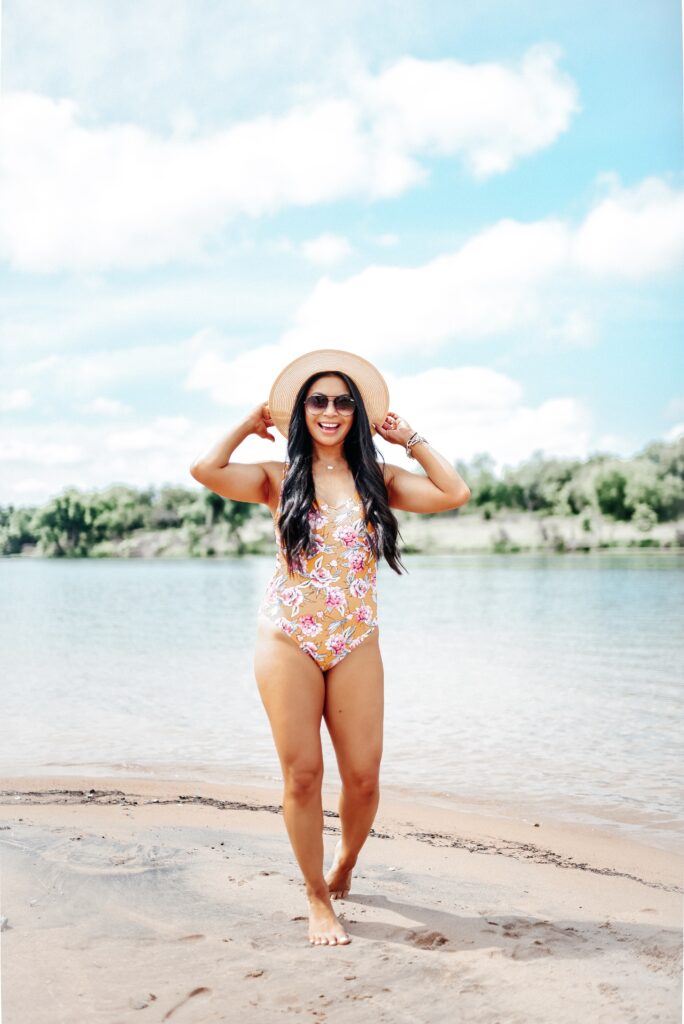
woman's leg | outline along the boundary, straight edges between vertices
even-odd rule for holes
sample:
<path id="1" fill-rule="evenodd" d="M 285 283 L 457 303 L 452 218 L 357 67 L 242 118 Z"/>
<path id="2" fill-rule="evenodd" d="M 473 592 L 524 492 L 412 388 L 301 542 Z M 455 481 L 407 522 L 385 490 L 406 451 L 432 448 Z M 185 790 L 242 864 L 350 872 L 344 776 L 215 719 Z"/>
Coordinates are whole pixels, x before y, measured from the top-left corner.
<path id="1" fill-rule="evenodd" d="M 384 673 L 379 646 L 379 636 L 377 628 L 362 644 L 326 673 L 326 691 L 324 715 L 335 751 L 342 784 L 339 806 L 341 838 L 336 847 L 334 862 L 326 877 L 333 898 L 344 898 L 350 889 L 352 869 L 371 829 L 379 802 L 379 774 L 383 743 Z"/>
<path id="2" fill-rule="evenodd" d="M 326 880 L 323 874 L 323 820 L 321 790 L 323 764 L 320 731 L 325 691 L 323 674 L 317 664 L 288 637 L 259 617 L 257 629 L 254 669 L 260 695 L 268 715 L 283 774 L 283 806 L 285 823 L 294 852 L 304 877 L 310 908 L 309 939 L 316 944 L 334 944 L 350 942 L 350 938 L 334 913 Z"/>

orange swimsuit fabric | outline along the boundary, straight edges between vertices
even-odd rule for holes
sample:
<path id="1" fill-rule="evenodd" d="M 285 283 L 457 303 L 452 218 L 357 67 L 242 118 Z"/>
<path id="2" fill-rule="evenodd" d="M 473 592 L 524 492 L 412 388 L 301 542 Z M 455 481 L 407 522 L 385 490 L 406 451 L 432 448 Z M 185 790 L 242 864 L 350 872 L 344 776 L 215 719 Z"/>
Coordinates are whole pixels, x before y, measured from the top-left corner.
<path id="1" fill-rule="evenodd" d="M 354 497 L 335 507 L 316 501 L 308 513 L 312 534 L 311 555 L 300 559 L 298 570 L 290 577 L 277 523 L 280 512 L 280 504 L 275 518 L 276 566 L 259 610 L 287 635 L 325 671 L 337 664 L 349 653 L 360 645 L 377 627 L 377 563 L 368 538 L 375 528 L 365 522 L 363 505 L 357 491 Z"/>

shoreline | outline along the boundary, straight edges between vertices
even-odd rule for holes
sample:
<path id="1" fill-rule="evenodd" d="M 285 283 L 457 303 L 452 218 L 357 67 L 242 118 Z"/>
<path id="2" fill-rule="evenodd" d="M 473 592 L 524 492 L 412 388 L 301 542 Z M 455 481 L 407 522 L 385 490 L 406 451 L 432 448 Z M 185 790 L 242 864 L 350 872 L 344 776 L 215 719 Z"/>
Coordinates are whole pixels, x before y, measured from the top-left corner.
<path id="1" fill-rule="evenodd" d="M 620 859 L 622 867 L 632 866 L 647 856 L 664 872 L 677 866 L 684 867 L 684 858 L 674 850 L 652 845 L 643 838 L 628 837 L 595 825 L 559 820 L 545 820 L 539 814 L 527 819 L 519 813 L 504 813 L 512 809 L 492 800 L 490 811 L 465 809 L 469 801 L 383 785 L 380 804 L 372 834 L 381 839 L 394 839 L 403 833 L 406 815 L 410 815 L 412 825 L 420 824 L 421 828 L 415 835 L 423 841 L 434 840 L 433 845 L 446 845 L 462 826 L 474 837 L 489 836 L 490 844 L 483 846 L 478 838 L 470 842 L 482 852 L 502 853 L 505 847 L 508 856 L 529 856 L 562 867 L 593 871 L 597 869 L 576 860 L 577 851 L 585 852 L 596 844 Z M 194 779 L 107 775 L 60 775 L 41 772 L 35 775 L 16 776 L 0 774 L 0 821 L 6 807 L 76 807 L 95 806 L 150 807 L 171 805 L 228 811 L 264 813 L 282 819 L 282 787 L 265 783 L 211 782 Z M 323 785 L 322 795 L 325 829 L 339 819 L 337 811 L 338 786 Z M 684 896 L 684 886 L 668 883 L 672 890 Z M 437 833 L 420 831 L 431 826 L 440 829 Z M 599 873 L 613 873 L 609 868 Z M 546 849 L 549 842 L 555 850 Z M 377 826 L 381 817 L 385 824 Z"/>
<path id="2" fill-rule="evenodd" d="M 595 517 L 589 530 L 585 528 L 586 515 L 562 516 L 531 512 L 498 512 L 488 517 L 477 511 L 460 512 L 456 515 L 440 514 L 428 517 L 401 512 L 398 518 L 403 550 L 406 555 L 482 554 L 626 554 L 647 552 L 681 556 L 684 552 L 684 519 L 653 524 L 646 532 L 630 522 Z M 67 552 L 64 558 L 107 559 L 144 558 L 165 559 L 202 558 L 216 560 L 254 555 L 272 555 L 275 551 L 271 513 L 256 513 L 237 531 L 232 532 L 227 522 L 198 530 L 185 527 L 135 531 L 126 537 L 99 541 L 87 553 L 75 555 Z M 40 553 L 37 545 L 24 544 L 22 551 L 1 557 L 20 559 L 54 559 L 57 555 Z"/>
<path id="3" fill-rule="evenodd" d="M 659 823 L 630 808 L 559 804 L 549 799 L 542 801 L 522 796 L 510 799 L 451 792 L 430 787 L 387 782 L 381 778 L 381 805 L 408 805 L 450 814 L 471 815 L 477 820 L 499 822 L 514 827 L 517 823 L 548 828 L 567 829 L 619 840 L 624 839 L 646 848 L 677 855 L 684 847 L 684 822 L 671 816 Z M 137 762 L 117 764 L 83 762 L 79 764 L 31 766 L 16 770 L 0 767 L 0 792 L 17 782 L 22 791 L 43 788 L 70 790 L 99 789 L 101 784 L 111 789 L 119 785 L 130 786 L 136 783 L 175 787 L 191 796 L 203 787 L 225 788 L 242 792 L 264 792 L 269 794 L 268 803 L 279 803 L 282 795 L 281 777 L 262 770 L 239 770 L 218 765 L 183 763 L 148 764 Z M 341 782 L 332 767 L 323 779 L 322 792 L 324 805 L 335 806 Z"/>
<path id="4" fill-rule="evenodd" d="M 3 867 L 2 914 L 6 919 L 2 935 L 3 994 L 7 1024 L 29 1018 L 35 1024 L 92 1019 L 131 1022 L 147 1007 L 149 1020 L 260 1023 L 294 1014 L 339 1024 L 369 1020 L 452 1022 L 460 1017 L 495 1024 L 503 1018 L 516 1024 L 575 1024 L 576 1020 L 675 1021 L 680 1008 L 682 856 L 588 827 L 487 816 L 383 793 L 372 832 L 361 853 L 348 898 L 333 905 L 352 938 L 350 945 L 332 948 L 308 945 L 305 891 L 284 827 L 280 787 L 159 779 L 44 774 L 0 777 L 0 847 Z M 339 831 L 335 792 L 324 786 L 324 840 L 327 866 Z"/>

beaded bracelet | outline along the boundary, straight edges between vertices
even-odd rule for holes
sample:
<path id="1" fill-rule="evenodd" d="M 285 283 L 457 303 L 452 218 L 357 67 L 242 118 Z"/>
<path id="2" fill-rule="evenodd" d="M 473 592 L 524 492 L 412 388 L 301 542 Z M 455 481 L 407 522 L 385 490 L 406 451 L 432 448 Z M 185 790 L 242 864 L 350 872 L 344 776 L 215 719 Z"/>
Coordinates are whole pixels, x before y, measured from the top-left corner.
<path id="1" fill-rule="evenodd" d="M 419 435 L 416 431 L 406 443 L 406 451 L 409 458 L 416 458 L 412 451 L 413 446 L 418 443 L 421 442 L 428 444 L 427 439 Z"/>

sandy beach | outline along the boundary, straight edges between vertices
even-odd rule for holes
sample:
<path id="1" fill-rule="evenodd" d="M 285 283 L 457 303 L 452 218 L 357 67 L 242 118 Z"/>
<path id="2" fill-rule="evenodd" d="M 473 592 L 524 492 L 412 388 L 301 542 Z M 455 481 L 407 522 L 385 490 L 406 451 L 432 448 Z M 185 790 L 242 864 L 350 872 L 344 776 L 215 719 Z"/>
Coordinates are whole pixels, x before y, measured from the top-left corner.
<path id="1" fill-rule="evenodd" d="M 0 808 L 3 1024 L 56 1024 L 60 1022 L 262 1022 L 276 1020 L 430 1022 L 474 1021 L 495 1024 L 679 1021 L 681 1017 L 682 857 L 589 827 L 514 819 L 503 807 L 501 817 L 476 815 L 383 792 L 373 832 L 362 853 L 348 899 L 335 905 L 353 939 L 349 945 L 332 948 L 308 944 L 305 895 L 285 831 L 278 789 L 143 779 L 56 777 L 1 778 Z M 339 831 L 334 787 L 324 789 L 327 864 Z"/>

